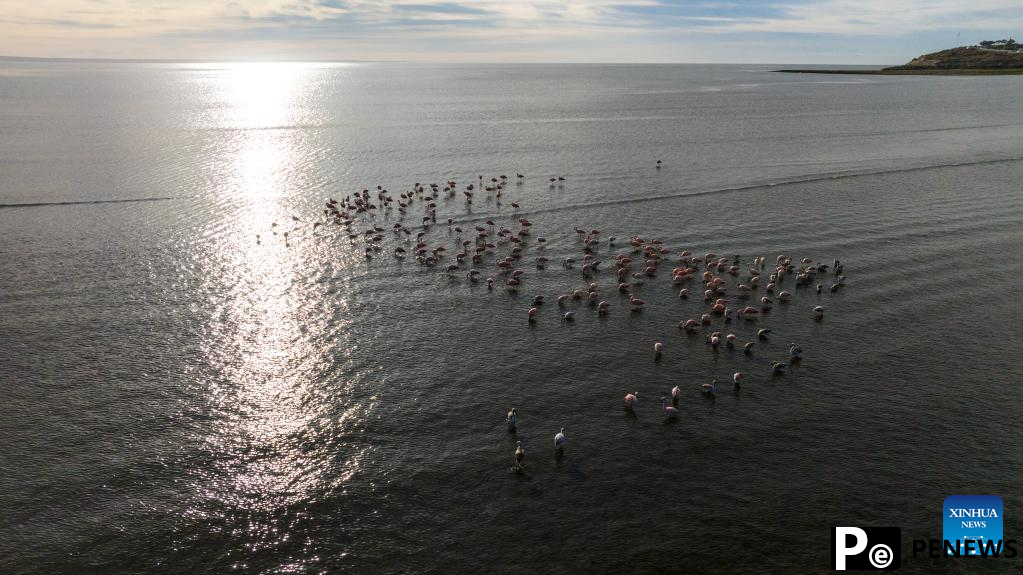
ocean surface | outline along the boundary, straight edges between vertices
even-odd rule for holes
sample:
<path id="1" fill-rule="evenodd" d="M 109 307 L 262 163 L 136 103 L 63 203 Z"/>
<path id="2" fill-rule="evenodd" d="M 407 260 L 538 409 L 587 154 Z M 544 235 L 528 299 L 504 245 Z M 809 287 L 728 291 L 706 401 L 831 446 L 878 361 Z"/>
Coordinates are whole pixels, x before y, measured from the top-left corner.
<path id="1" fill-rule="evenodd" d="M 1004 500 L 1006 539 L 1023 539 L 1020 327 L 1023 256 L 1023 77 L 867 77 L 776 74 L 768 66 L 285 64 L 131 64 L 4 61 L 0 74 L 0 573 L 604 573 L 617 572 L 793 573 L 830 571 L 832 525 L 901 527 L 904 572 L 1015 572 L 1021 562 L 911 559 L 912 539 L 941 539 L 942 501 L 951 494 L 996 494 Z M 665 268 L 632 290 L 648 304 L 634 313 L 616 287 L 612 261 L 634 235 L 679 250 L 740 256 L 742 269 L 757 256 L 842 260 L 846 286 L 831 293 L 832 271 L 822 274 L 824 292 L 783 283 L 793 299 L 754 321 L 714 322 L 689 337 L 676 324 L 707 311 L 698 279 L 685 301 Z M 381 186 L 395 198 L 415 185 L 457 181 L 456 197 L 441 196 L 424 243 L 449 250 L 435 268 L 392 257 L 395 221 L 419 233 L 426 202 L 376 212 L 384 249 L 368 261 L 363 254 L 367 214 L 349 232 L 332 223 L 313 229 L 326 200 Z M 442 269 L 487 217 L 516 231 L 519 217 L 530 221 L 520 294 L 509 294 L 492 255 L 478 268 L 498 281 L 493 291 Z M 555 298 L 592 282 L 613 307 L 605 318 L 574 300 L 575 322 L 561 322 Z M 560 261 L 584 256 L 576 227 L 601 230 L 597 257 L 605 262 L 591 280 Z M 756 342 L 752 355 L 706 345 L 711 330 Z M 700 385 L 743 371 L 743 387 L 704 397 Z M 678 384 L 680 419 L 666 422 L 658 400 Z M 770 369 L 796 341 L 804 357 L 777 378 Z M 477 187 L 502 174 L 510 176 L 500 198 Z M 508 433 L 503 418 L 512 406 L 520 413 L 517 434 Z M 512 469 L 516 440 L 528 450 L 523 471 Z M 548 297 L 532 324 L 525 314 L 536 294 Z M 641 398 L 633 414 L 623 410 L 623 395 L 637 390 Z M 552 436 L 563 426 L 569 442 L 556 458 Z M 744 305 L 726 273 L 732 307 Z M 532 260 L 542 252 L 552 261 L 541 271 Z M 460 192 L 477 184 L 471 206 Z"/>

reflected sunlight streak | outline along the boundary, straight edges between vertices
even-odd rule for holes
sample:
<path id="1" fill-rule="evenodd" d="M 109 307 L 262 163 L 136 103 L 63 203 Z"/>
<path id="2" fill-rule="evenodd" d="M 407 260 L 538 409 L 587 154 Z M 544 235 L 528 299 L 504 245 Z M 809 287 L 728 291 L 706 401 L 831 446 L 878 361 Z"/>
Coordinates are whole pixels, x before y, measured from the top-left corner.
<path id="1" fill-rule="evenodd" d="M 217 312 L 204 349 L 207 360 L 220 377 L 211 386 L 211 399 L 220 417 L 206 440 L 220 463 L 225 492 L 216 496 L 242 507 L 268 510 L 300 501 L 350 475 L 358 465 L 356 453 L 339 470 L 333 460 L 338 456 L 335 441 L 347 424 L 365 415 L 355 406 L 338 406 L 329 389 L 317 384 L 326 369 L 323 345 L 346 324 L 325 327 L 330 316 L 302 288 L 300 270 L 315 247 L 312 241 L 299 241 L 310 233 L 311 222 L 291 219 L 301 211 L 291 206 L 297 193 L 295 168 L 297 138 L 287 130 L 267 130 L 262 128 L 293 125 L 302 116 L 316 67 L 299 64 L 238 64 L 217 71 L 215 96 L 228 128 L 224 137 L 232 138 L 227 181 L 216 182 L 216 197 L 229 197 L 221 224 L 226 233 L 218 255 L 220 276 L 209 280 L 222 289 L 209 289 Z M 334 303 L 344 309 L 344 300 Z"/>

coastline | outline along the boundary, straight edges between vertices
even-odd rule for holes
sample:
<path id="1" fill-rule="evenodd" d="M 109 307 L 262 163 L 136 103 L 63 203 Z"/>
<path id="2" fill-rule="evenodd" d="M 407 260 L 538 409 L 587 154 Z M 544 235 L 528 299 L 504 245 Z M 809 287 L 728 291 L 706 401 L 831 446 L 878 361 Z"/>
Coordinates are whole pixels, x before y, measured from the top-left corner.
<path id="1" fill-rule="evenodd" d="M 977 69 L 960 68 L 962 69 L 886 69 L 864 70 L 828 69 L 785 69 L 773 70 L 773 72 L 786 73 L 802 73 L 860 75 L 933 75 L 950 76 L 983 75 L 1023 75 L 1023 68 Z"/>

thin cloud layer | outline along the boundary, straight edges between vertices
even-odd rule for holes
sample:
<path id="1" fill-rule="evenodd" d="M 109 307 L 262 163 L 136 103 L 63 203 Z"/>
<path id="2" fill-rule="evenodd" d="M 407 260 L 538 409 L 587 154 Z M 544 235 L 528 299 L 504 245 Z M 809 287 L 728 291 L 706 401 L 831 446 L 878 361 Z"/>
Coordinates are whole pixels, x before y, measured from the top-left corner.
<path id="1" fill-rule="evenodd" d="M 965 44 L 986 37 L 1007 36 L 1023 28 L 1023 13 L 1017 0 L 842 0 L 758 2 L 750 1 L 606 0 L 239 0 L 223 4 L 201 0 L 36 0 L 0 8 L 0 54 L 49 57 L 232 58 L 386 59 L 481 61 L 812 61 L 900 61 L 905 55 L 950 46 L 958 33 Z M 896 52 L 887 59 L 876 60 L 884 53 Z M 807 55 L 806 47 L 817 47 L 817 51 Z"/>

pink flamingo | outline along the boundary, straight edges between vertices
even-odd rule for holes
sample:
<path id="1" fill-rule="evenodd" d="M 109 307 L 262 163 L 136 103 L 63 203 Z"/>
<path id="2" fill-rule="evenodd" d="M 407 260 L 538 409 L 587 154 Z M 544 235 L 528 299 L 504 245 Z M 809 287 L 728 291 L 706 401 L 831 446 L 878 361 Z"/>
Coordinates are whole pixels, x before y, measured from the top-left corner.
<path id="1" fill-rule="evenodd" d="M 747 306 L 738 310 L 738 315 L 743 318 L 752 321 L 757 319 L 756 316 L 760 313 L 758 309 L 751 306 Z"/>
<path id="2" fill-rule="evenodd" d="M 676 407 L 667 405 L 667 401 L 666 398 L 662 397 L 662 409 L 665 415 L 669 419 L 674 419 L 679 416 L 680 412 Z"/>
<path id="3" fill-rule="evenodd" d="M 636 392 L 625 395 L 624 400 L 626 410 L 632 410 L 636 404 L 638 400 L 638 392 Z"/>

